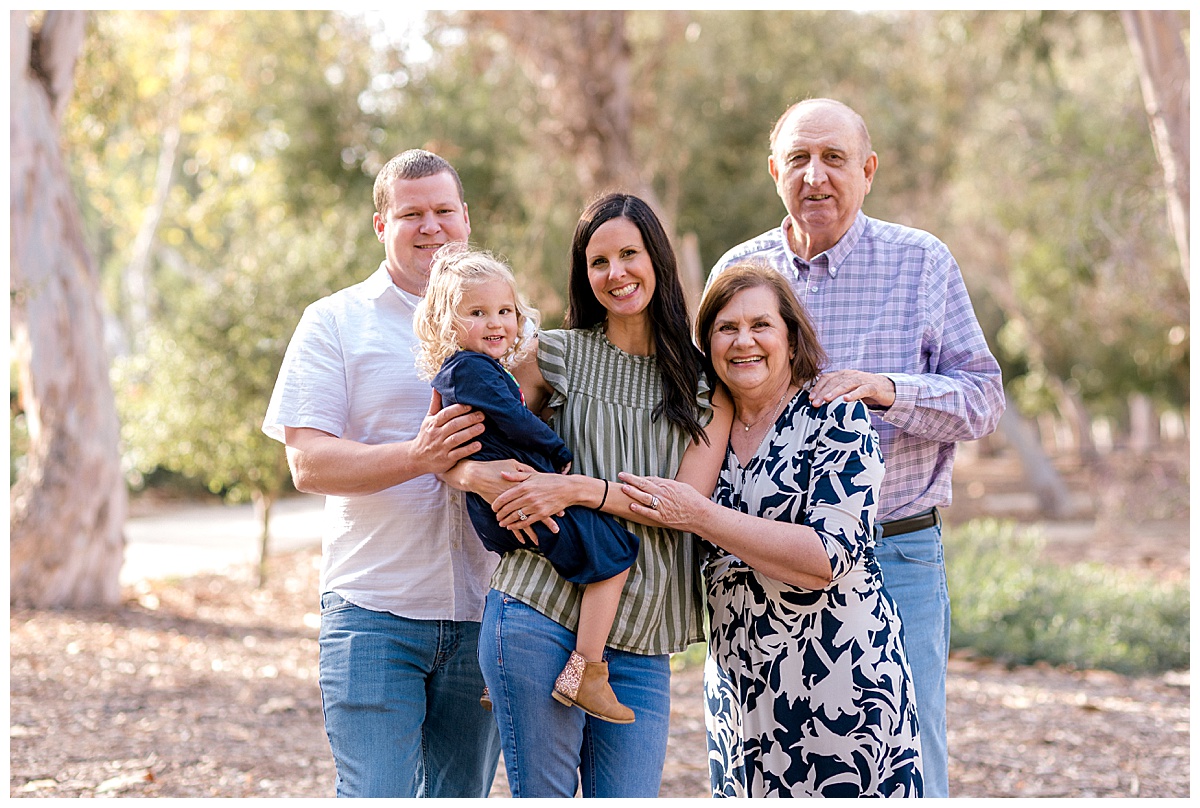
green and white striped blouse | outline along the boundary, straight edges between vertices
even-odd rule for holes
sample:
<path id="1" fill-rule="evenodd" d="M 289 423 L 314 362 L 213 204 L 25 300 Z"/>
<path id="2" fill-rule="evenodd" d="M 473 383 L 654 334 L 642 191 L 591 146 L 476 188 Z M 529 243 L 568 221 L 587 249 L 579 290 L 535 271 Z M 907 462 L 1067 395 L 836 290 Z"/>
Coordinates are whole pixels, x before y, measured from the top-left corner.
<path id="1" fill-rule="evenodd" d="M 589 329 L 557 330 L 540 332 L 538 362 L 543 376 L 553 391 L 548 404 L 554 411 L 550 423 L 574 454 L 572 472 L 615 482 L 619 471 L 673 478 L 691 439 L 664 417 L 652 420 L 651 414 L 663 395 L 655 357 L 628 354 L 609 342 L 600 325 Z M 702 639 L 704 598 L 695 538 L 690 535 L 620 520 L 642 540 L 639 554 L 626 582 L 608 646 L 641 654 L 673 654 Z M 504 555 L 492 579 L 493 588 L 527 604 L 572 631 L 577 630 L 582 587 L 563 580 L 544 557 L 525 549 Z M 697 399 L 702 425 L 712 418 L 709 388 L 702 374 Z"/>

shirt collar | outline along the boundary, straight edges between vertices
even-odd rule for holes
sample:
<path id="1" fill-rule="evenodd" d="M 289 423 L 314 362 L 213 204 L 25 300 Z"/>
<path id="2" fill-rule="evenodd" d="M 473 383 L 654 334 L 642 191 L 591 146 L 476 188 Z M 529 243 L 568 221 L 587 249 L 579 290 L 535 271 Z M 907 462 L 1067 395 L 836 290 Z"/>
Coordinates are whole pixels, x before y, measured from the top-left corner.
<path id="1" fill-rule="evenodd" d="M 365 280 L 365 292 L 368 299 L 376 301 L 391 290 L 401 298 L 413 305 L 420 300 L 420 296 L 409 293 L 398 287 L 393 281 L 384 260 L 374 273 Z"/>
<path id="2" fill-rule="evenodd" d="M 859 210 L 851 227 L 836 244 L 819 255 L 825 255 L 828 260 L 830 278 L 836 278 L 839 268 L 856 246 L 866 228 L 867 218 L 863 211 Z M 799 261 L 806 264 L 812 264 L 796 255 L 791 249 L 788 234 L 791 224 L 790 216 L 784 219 L 781 226 L 782 240 L 785 251 L 793 266 Z M 814 256 L 814 260 L 819 256 Z"/>

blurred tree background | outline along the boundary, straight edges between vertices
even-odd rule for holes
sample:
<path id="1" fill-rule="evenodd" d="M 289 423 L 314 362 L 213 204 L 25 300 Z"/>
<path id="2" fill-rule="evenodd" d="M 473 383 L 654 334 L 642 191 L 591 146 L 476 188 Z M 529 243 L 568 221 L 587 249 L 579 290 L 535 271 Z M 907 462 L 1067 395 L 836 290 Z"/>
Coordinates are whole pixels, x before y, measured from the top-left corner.
<path id="1" fill-rule="evenodd" d="M 1189 415 L 1189 289 L 1170 225 L 1164 176 L 1152 140 L 1135 56 L 1117 11 L 887 12 L 793 11 L 431 12 L 413 17 L 410 39 L 389 40 L 378 19 L 330 11 L 125 11 L 92 12 L 61 134 L 110 316 L 107 334 L 127 472 L 134 487 L 161 470 L 199 481 L 215 493 L 259 502 L 265 521 L 271 502 L 289 486 L 282 448 L 258 431 L 285 347 L 306 303 L 367 276 L 383 257 L 370 227 L 374 173 L 395 153 L 414 146 L 432 149 L 456 164 L 467 190 L 475 242 L 506 257 L 551 328 L 564 314 L 568 239 L 588 197 L 616 184 L 651 198 L 675 239 L 694 295 L 722 251 L 781 222 L 784 213 L 767 172 L 768 133 L 788 104 L 806 97 L 835 96 L 864 114 L 881 163 L 865 212 L 928 230 L 946 242 L 959 260 L 990 344 L 1001 361 L 1013 413 L 1067 424 L 1078 452 L 1092 452 L 1096 421 L 1122 441 L 1145 413 Z M 13 380 L 10 469 L 21 474 L 25 426 Z M 1178 14 L 1185 44 L 1190 17 Z"/>

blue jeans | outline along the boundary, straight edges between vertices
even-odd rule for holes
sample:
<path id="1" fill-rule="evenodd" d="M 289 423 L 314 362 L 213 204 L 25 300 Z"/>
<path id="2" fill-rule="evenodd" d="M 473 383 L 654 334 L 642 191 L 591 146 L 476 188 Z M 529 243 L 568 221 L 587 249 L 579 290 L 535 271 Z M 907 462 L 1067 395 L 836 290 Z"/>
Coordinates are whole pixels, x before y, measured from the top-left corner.
<path id="1" fill-rule="evenodd" d="M 636 712 L 633 724 L 619 725 L 594 719 L 576 707 L 566 707 L 550 697 L 555 681 L 575 646 L 575 634 L 522 602 L 494 590 L 487 597 L 479 644 L 480 666 L 486 679 L 499 730 L 512 797 L 573 797 L 580 783 L 583 797 L 657 797 L 666 753 L 670 704 L 670 671 L 668 655 L 643 655 L 606 649 L 611 685 L 619 700 Z"/>
<path id="2" fill-rule="evenodd" d="M 338 797 L 487 797 L 498 764 L 499 741 L 494 720 L 478 703 L 484 685 L 477 661 L 479 623 L 444 620 L 414 620 L 356 607 L 330 591 L 321 596 L 320 662 L 319 675 L 326 728 L 336 765 Z"/>
<path id="3" fill-rule="evenodd" d="M 924 797 L 949 797 L 946 727 L 946 677 L 950 636 L 950 605 L 946 581 L 940 523 L 934 527 L 881 539 L 877 525 L 875 555 L 880 565 L 885 589 L 897 606 L 902 624 L 905 650 L 914 680 L 921 744 Z"/>

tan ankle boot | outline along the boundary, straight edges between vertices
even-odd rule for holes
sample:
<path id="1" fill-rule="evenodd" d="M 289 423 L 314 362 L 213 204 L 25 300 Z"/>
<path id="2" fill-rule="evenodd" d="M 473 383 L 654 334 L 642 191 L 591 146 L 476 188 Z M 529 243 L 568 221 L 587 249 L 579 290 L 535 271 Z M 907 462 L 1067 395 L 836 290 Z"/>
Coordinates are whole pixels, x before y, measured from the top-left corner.
<path id="1" fill-rule="evenodd" d="M 563 670 L 557 678 L 552 695 L 560 703 L 570 706 L 578 706 L 591 716 L 610 722 L 620 724 L 632 723 L 635 719 L 635 712 L 619 702 L 608 681 L 608 666 L 606 662 L 590 662 L 573 650 Z"/>

